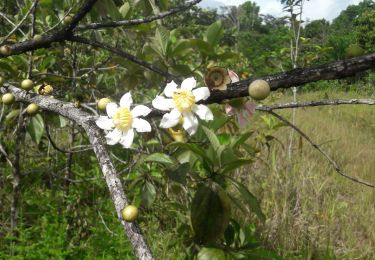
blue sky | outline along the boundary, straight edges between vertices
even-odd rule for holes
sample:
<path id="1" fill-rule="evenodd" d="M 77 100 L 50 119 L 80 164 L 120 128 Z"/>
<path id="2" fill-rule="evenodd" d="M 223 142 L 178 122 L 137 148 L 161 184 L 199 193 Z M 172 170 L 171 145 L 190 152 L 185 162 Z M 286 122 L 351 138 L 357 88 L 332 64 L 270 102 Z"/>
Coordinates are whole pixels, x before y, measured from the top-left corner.
<path id="1" fill-rule="evenodd" d="M 324 18 L 328 20 L 331 20 L 339 15 L 342 10 L 346 9 L 347 6 L 351 4 L 358 4 L 362 0 L 309 0 L 311 1 L 306 1 L 304 19 L 315 20 Z M 260 6 L 261 14 L 270 14 L 276 16 L 281 16 L 286 14 L 282 12 L 282 6 L 279 0 L 251 0 L 256 3 Z M 225 5 L 238 5 L 246 1 L 244 0 L 203 0 L 203 5 L 209 5 L 214 2 L 221 2 Z"/>

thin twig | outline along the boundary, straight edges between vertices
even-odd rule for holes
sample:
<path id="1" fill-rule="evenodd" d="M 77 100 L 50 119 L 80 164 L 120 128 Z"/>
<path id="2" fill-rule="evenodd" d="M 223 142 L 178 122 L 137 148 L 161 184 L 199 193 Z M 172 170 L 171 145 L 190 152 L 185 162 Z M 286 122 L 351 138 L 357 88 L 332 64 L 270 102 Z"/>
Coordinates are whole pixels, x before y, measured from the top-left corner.
<path id="1" fill-rule="evenodd" d="M 343 170 L 334 159 L 333 159 L 324 151 L 320 148 L 320 146 L 313 142 L 303 131 L 286 119 L 280 115 L 276 113 L 271 110 L 262 110 L 272 115 L 292 128 L 297 132 L 306 140 L 317 150 L 324 156 L 333 167 L 337 173 L 338 173 L 342 176 L 354 182 L 373 188 L 375 188 L 375 185 L 367 182 L 363 180 L 356 178 L 346 174 Z"/>
<path id="2" fill-rule="evenodd" d="M 68 39 L 69 41 L 81 43 L 106 50 L 126 59 L 137 64 L 154 72 L 168 79 L 172 79 L 179 80 L 175 76 L 169 73 L 158 68 L 153 65 L 142 60 L 131 54 L 117 48 L 111 46 L 104 43 L 95 41 L 95 40 L 83 38 L 83 37 L 76 36 L 72 36 L 72 37 Z"/>
<path id="3" fill-rule="evenodd" d="M 267 106 L 265 106 L 261 105 L 256 107 L 256 110 L 263 111 L 278 110 L 280 109 L 299 108 L 307 107 L 324 106 L 349 105 L 375 105 L 375 99 L 346 99 L 348 100 L 340 99 L 322 99 L 324 100 L 312 101 L 298 102 L 294 102 L 279 104 L 275 104 Z"/>
<path id="4" fill-rule="evenodd" d="M 123 26 L 130 26 L 142 24 L 151 22 L 157 20 L 162 19 L 168 16 L 179 13 L 185 10 L 190 8 L 198 3 L 202 1 L 203 0 L 195 0 L 178 7 L 177 7 L 165 12 L 159 14 L 146 17 L 137 19 L 127 20 L 115 21 L 111 21 L 100 23 L 93 23 L 85 25 L 77 26 L 76 30 L 80 31 L 85 30 L 91 29 L 108 28 L 113 28 Z"/>
<path id="5" fill-rule="evenodd" d="M 2 17 L 9 23 L 13 26 L 16 27 L 16 24 L 11 21 L 4 13 L 0 12 L 0 16 Z M 18 32 L 19 30 L 21 34 L 25 37 L 26 35 L 22 30 L 21 28 L 18 28 Z"/>
<path id="6" fill-rule="evenodd" d="M 6 35 L 0 43 L 0 45 L 3 45 L 15 31 L 19 30 L 18 29 L 23 23 L 34 9 L 36 6 L 39 0 L 35 0 L 32 5 L 30 9 L 29 9 L 25 15 L 17 25 Z"/>

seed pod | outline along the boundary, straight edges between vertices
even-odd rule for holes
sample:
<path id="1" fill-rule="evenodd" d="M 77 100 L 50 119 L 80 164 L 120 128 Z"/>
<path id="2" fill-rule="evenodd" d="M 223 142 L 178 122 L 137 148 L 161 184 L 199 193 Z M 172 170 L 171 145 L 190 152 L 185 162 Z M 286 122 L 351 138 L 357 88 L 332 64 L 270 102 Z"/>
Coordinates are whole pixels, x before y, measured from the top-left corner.
<path id="1" fill-rule="evenodd" d="M 37 34 L 35 35 L 34 35 L 33 39 L 36 43 L 40 43 L 43 39 L 43 36 L 42 36 L 38 34 Z"/>
<path id="2" fill-rule="evenodd" d="M 103 111 L 107 110 L 106 109 L 107 104 L 111 102 L 112 101 L 108 98 L 102 98 L 97 102 L 97 106 L 99 110 Z"/>
<path id="3" fill-rule="evenodd" d="M 138 216 L 138 208 L 136 206 L 132 205 L 127 205 L 122 211 L 122 216 L 124 220 L 128 222 L 132 222 L 136 220 Z"/>
<path id="4" fill-rule="evenodd" d="M 45 84 L 40 85 L 37 90 L 38 94 L 47 96 L 52 94 L 53 92 L 53 87 L 50 85 L 43 83 Z"/>
<path id="5" fill-rule="evenodd" d="M 2 101 L 5 105 L 9 105 L 15 102 L 15 98 L 13 94 L 9 93 L 7 93 L 2 96 Z"/>
<path id="6" fill-rule="evenodd" d="M 22 81 L 21 84 L 21 88 L 28 91 L 32 89 L 33 89 L 34 85 L 33 81 L 29 79 L 26 79 Z"/>
<path id="7" fill-rule="evenodd" d="M 267 81 L 263 80 L 256 80 L 250 83 L 248 90 L 249 94 L 253 99 L 258 100 L 262 100 L 266 98 L 270 93 L 270 87 Z"/>
<path id="8" fill-rule="evenodd" d="M 39 106 L 37 104 L 33 103 L 32 103 L 28 105 L 26 109 L 27 114 L 29 114 L 31 116 L 36 114 L 36 112 L 37 114 L 39 110 Z"/>
<path id="9" fill-rule="evenodd" d="M 8 45 L 4 45 L 0 47 L 0 52 L 3 56 L 7 56 L 11 55 L 11 50 L 9 46 Z"/>

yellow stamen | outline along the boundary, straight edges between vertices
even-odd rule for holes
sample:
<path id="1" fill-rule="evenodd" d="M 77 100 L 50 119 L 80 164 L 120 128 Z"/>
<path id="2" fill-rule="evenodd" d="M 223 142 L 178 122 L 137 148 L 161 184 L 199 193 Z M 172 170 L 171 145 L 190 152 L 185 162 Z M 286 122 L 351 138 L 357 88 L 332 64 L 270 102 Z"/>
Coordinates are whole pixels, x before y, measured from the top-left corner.
<path id="1" fill-rule="evenodd" d="M 192 109 L 195 103 L 195 97 L 192 93 L 191 91 L 183 89 L 177 89 L 172 96 L 172 98 L 174 102 L 176 107 L 181 113 L 184 112 L 190 112 Z"/>
<path id="2" fill-rule="evenodd" d="M 132 116 L 128 108 L 124 107 L 119 107 L 121 108 L 118 108 L 114 115 L 112 119 L 115 127 L 116 128 L 119 130 L 124 131 L 128 130 L 131 127 L 132 123 Z"/>

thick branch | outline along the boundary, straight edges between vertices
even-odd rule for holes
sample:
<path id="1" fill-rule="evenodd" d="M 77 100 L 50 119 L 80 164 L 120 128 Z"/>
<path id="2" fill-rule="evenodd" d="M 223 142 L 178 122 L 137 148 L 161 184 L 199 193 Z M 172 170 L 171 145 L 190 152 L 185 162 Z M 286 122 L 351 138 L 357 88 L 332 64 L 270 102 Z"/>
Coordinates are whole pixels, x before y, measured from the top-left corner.
<path id="1" fill-rule="evenodd" d="M 244 80 L 230 85 L 226 91 L 213 91 L 209 99 L 203 103 L 219 103 L 226 99 L 248 96 L 248 87 L 251 82 L 257 79 L 265 79 L 270 85 L 272 91 L 282 88 L 288 88 L 322 80 L 330 80 L 343 78 L 352 76 L 359 72 L 375 68 L 375 53 L 371 53 L 363 56 L 312 67 L 294 69 L 286 72 L 272 75 Z"/>
<path id="2" fill-rule="evenodd" d="M 162 13 L 142 18 L 129 20 L 113 21 L 104 22 L 100 23 L 93 23 L 85 25 L 77 26 L 76 30 L 80 31 L 92 29 L 109 28 L 113 28 L 123 26 L 130 26 L 137 25 L 145 23 L 148 23 L 157 20 L 162 19 L 168 16 L 181 12 L 190 8 L 196 4 L 202 1 L 203 0 L 194 0 L 190 2 L 183 5 Z"/>
<path id="3" fill-rule="evenodd" d="M 0 92 L 4 93 L 9 91 L 13 93 L 17 101 L 38 104 L 42 109 L 57 113 L 73 121 L 87 132 L 90 142 L 93 146 L 94 151 L 98 160 L 104 176 L 113 202 L 116 209 L 117 215 L 123 226 L 126 234 L 131 242 L 135 254 L 138 259 L 154 259 L 146 241 L 137 223 L 129 223 L 122 220 L 121 215 L 121 211 L 129 202 L 127 197 L 125 194 L 120 180 L 108 153 L 102 131 L 97 127 L 91 115 L 77 108 L 71 103 L 60 101 L 56 99 L 26 92 L 8 84 L 4 84 L 6 88 L 0 88 Z"/>
<path id="4" fill-rule="evenodd" d="M 62 42 L 66 40 L 72 36 L 72 31 L 77 25 L 80 20 L 83 19 L 86 14 L 90 11 L 93 6 L 98 0 L 86 0 L 75 16 L 73 17 L 72 22 L 61 30 L 51 35 L 45 35 L 42 40 L 37 42 L 33 40 L 29 40 L 11 45 L 9 47 L 11 51 L 11 55 L 21 54 L 26 52 L 31 51 L 42 48 L 49 48 L 52 43 L 58 42 Z M 0 58 L 5 57 L 4 55 L 0 54 Z"/>

